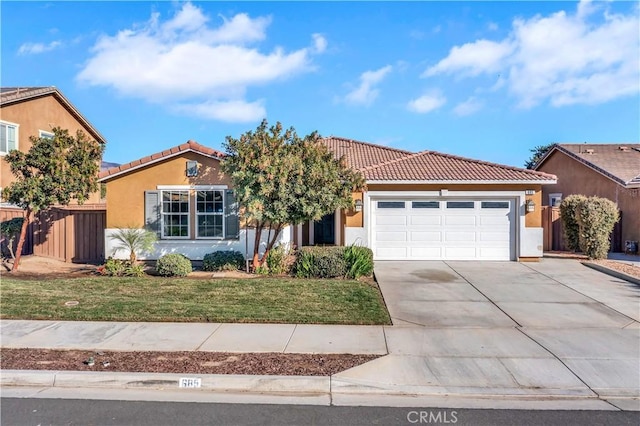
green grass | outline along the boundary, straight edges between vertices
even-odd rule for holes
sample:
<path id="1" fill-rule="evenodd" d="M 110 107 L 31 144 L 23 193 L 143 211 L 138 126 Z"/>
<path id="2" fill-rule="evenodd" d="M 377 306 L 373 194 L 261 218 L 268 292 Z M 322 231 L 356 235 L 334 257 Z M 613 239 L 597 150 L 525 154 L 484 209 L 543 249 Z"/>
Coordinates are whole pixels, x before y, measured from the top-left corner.
<path id="1" fill-rule="evenodd" d="M 166 279 L 153 277 L 133 278 L 90 277 L 69 279 L 37 280 L 17 279 L 3 275 L 0 285 L 0 318 L 8 319 L 133 321 L 202 322 L 310 323 L 323 324 L 389 324 L 389 317 L 378 289 L 369 283 L 351 280 L 293 279 L 285 278 L 223 279 L 200 280 L 196 279 Z M 79 301 L 78 306 L 68 307 L 64 303 L 71 300 Z"/>

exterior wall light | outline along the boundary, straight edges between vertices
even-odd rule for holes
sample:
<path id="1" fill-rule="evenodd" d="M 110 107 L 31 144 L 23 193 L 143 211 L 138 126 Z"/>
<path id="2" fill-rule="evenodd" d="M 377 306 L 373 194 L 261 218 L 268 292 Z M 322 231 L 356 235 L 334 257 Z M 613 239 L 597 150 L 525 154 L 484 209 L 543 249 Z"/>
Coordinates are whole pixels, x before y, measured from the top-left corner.
<path id="1" fill-rule="evenodd" d="M 363 203 L 361 199 L 357 199 L 356 201 L 355 199 L 354 208 L 355 212 L 362 212 L 363 208 Z"/>
<path id="2" fill-rule="evenodd" d="M 535 210 L 535 204 L 533 200 L 529 199 L 530 200 L 526 200 L 525 204 L 526 210 L 526 212 L 534 212 Z"/>

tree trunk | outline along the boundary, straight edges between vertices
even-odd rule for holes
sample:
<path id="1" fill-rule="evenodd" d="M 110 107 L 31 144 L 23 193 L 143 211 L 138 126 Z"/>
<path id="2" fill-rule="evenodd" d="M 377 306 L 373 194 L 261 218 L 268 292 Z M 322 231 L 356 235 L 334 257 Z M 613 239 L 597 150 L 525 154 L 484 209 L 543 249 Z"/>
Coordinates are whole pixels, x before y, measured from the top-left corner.
<path id="1" fill-rule="evenodd" d="M 22 253 L 23 246 L 26 238 L 27 229 L 32 215 L 32 209 L 28 208 L 22 225 L 17 247 L 13 266 L 12 267 L 12 273 L 18 270 L 19 265 Z"/>
<path id="2" fill-rule="evenodd" d="M 278 236 L 282 228 L 282 224 L 278 224 L 275 229 L 275 232 L 272 238 L 270 235 L 267 241 L 267 246 L 265 252 L 261 261 L 261 263 L 265 263 L 268 254 L 274 246 Z M 270 231 L 271 233 L 271 229 L 270 227 Z"/>
<path id="3" fill-rule="evenodd" d="M 256 227 L 254 245 L 253 259 L 252 261 L 254 272 L 257 268 L 261 266 L 261 263 L 259 255 L 259 245 L 261 237 L 262 230 L 264 225 L 260 222 L 256 222 Z"/>

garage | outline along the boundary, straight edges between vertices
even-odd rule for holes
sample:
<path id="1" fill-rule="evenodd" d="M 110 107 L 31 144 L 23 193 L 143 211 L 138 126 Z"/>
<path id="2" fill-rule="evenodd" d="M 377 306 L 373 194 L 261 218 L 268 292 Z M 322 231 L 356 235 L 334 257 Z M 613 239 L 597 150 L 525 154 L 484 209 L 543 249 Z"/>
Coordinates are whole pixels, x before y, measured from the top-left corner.
<path id="1" fill-rule="evenodd" d="M 446 198 L 378 199 L 372 198 L 371 203 L 371 246 L 376 260 L 515 260 L 515 199 L 482 199 Z"/>

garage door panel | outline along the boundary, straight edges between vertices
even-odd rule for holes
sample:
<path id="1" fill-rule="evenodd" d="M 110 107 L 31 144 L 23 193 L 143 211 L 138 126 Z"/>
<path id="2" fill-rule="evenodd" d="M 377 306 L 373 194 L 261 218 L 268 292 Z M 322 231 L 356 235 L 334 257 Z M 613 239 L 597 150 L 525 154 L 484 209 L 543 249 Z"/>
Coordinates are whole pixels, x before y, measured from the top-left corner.
<path id="1" fill-rule="evenodd" d="M 375 259 L 382 260 L 475 260 L 512 260 L 515 226 L 515 205 L 513 200 L 496 199 L 484 200 L 457 199 L 452 197 L 438 200 L 418 199 L 395 200 L 405 208 L 389 206 L 379 209 L 380 201 L 374 200 L 371 222 L 373 227 L 371 237 Z"/>
<path id="2" fill-rule="evenodd" d="M 446 225 L 467 225 L 476 226 L 476 217 L 471 215 L 461 215 L 447 214 L 444 219 Z"/>
<path id="3" fill-rule="evenodd" d="M 384 215 L 376 215 L 376 222 L 375 220 L 376 225 L 399 225 L 403 226 L 407 224 L 407 217 L 404 215 L 390 215 L 386 214 Z"/>

